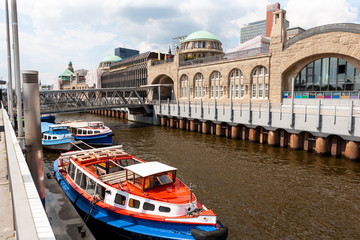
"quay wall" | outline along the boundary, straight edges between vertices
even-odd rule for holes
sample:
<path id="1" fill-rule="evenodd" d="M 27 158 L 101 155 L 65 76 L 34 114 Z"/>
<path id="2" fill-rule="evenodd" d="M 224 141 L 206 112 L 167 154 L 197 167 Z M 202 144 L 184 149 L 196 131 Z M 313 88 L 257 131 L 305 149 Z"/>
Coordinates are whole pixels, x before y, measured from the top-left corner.
<path id="1" fill-rule="evenodd" d="M 323 155 L 330 155 L 336 157 L 343 157 L 355 161 L 360 160 L 360 105 L 356 105 L 352 102 L 348 105 L 341 106 L 324 104 L 319 101 L 312 104 L 298 104 L 290 105 L 265 103 L 267 104 L 253 103 L 232 105 L 214 103 L 186 103 L 162 101 L 160 105 L 154 104 L 154 118 L 148 118 L 131 115 L 126 108 L 121 109 L 95 110 L 91 113 L 128 120 L 142 122 L 206 134 L 211 134 L 236 139 L 248 140 L 253 142 L 298 150 L 303 150 Z"/>

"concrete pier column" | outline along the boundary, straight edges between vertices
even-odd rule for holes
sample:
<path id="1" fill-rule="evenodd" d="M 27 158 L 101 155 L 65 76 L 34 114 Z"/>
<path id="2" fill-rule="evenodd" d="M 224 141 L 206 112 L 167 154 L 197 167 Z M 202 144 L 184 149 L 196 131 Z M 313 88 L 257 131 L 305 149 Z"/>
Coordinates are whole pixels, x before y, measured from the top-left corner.
<path id="1" fill-rule="evenodd" d="M 123 119 L 124 117 L 124 112 L 122 110 L 120 113 L 120 118 Z"/>
<path id="2" fill-rule="evenodd" d="M 173 123 L 175 123 L 173 118 L 171 118 L 170 121 L 170 127 L 173 128 L 174 128 L 175 124 Z"/>
<path id="3" fill-rule="evenodd" d="M 190 131 L 190 123 L 191 121 L 187 119 L 186 122 L 186 130 Z"/>
<path id="4" fill-rule="evenodd" d="M 128 119 L 128 112 L 125 112 L 124 115 L 124 119 Z"/>
<path id="5" fill-rule="evenodd" d="M 287 137 L 288 133 L 284 130 L 281 130 L 280 133 L 280 147 L 286 147 L 284 148 L 288 147 L 288 135 Z"/>
<path id="6" fill-rule="evenodd" d="M 237 126 L 232 126 L 231 129 L 231 138 L 233 139 L 237 139 L 239 136 L 239 127 Z"/>
<path id="7" fill-rule="evenodd" d="M 260 128 L 259 135 L 259 143 L 262 144 L 266 143 L 265 135 L 264 132 L 264 128 Z"/>
<path id="8" fill-rule="evenodd" d="M 316 141 L 315 150 L 316 153 L 322 155 L 327 155 L 329 153 L 328 150 L 328 143 L 325 138 L 321 137 L 317 137 Z"/>
<path id="9" fill-rule="evenodd" d="M 201 122 L 198 122 L 197 126 L 197 130 L 200 134 L 202 131 L 202 126 Z"/>
<path id="10" fill-rule="evenodd" d="M 292 133 L 290 136 L 290 148 L 296 150 L 298 150 L 302 149 L 302 142 L 303 144 L 300 134 L 298 134 Z"/>
<path id="11" fill-rule="evenodd" d="M 179 119 L 177 119 L 175 125 L 175 126 L 178 130 L 180 128 L 179 125 L 180 127 L 179 120 Z"/>
<path id="12" fill-rule="evenodd" d="M 216 133 L 216 128 L 215 124 L 211 122 L 210 125 L 210 134 L 215 135 Z"/>
<path id="13" fill-rule="evenodd" d="M 275 131 L 268 131 L 268 138 L 267 140 L 269 145 L 275 146 L 279 146 L 280 145 L 279 136 L 279 132 Z"/>
<path id="14" fill-rule="evenodd" d="M 190 131 L 193 131 L 191 132 L 196 131 L 196 122 L 193 120 L 191 120 L 190 123 Z"/>
<path id="15" fill-rule="evenodd" d="M 218 136 L 222 136 L 222 128 L 221 124 L 216 124 L 216 135 Z"/>
<path id="16" fill-rule="evenodd" d="M 161 126 L 166 126 L 167 121 L 166 117 L 161 117 Z"/>
<path id="17" fill-rule="evenodd" d="M 207 122 L 203 122 L 202 125 L 202 133 L 206 134 L 209 133 L 209 123 Z"/>
<path id="18" fill-rule="evenodd" d="M 242 126 L 241 137 L 244 141 L 245 140 L 249 139 L 249 130 L 246 126 Z"/>
<path id="19" fill-rule="evenodd" d="M 351 141 L 347 142 L 345 150 L 344 157 L 350 160 L 358 160 L 360 156 L 359 155 L 360 151 L 359 150 L 359 144 L 356 142 Z"/>
<path id="20" fill-rule="evenodd" d="M 312 150 L 311 143 L 309 140 L 310 134 L 307 132 L 304 133 L 303 146 L 303 150 L 306 151 L 310 151 Z"/>
<path id="21" fill-rule="evenodd" d="M 119 111 L 116 111 L 116 113 L 115 117 L 118 118 L 119 118 L 120 114 L 119 115 Z"/>
<path id="22" fill-rule="evenodd" d="M 341 140 L 336 136 L 332 136 L 330 140 L 330 152 L 331 156 L 337 157 L 341 156 L 341 142 L 340 142 Z"/>
<path id="23" fill-rule="evenodd" d="M 185 123 L 184 119 L 180 119 L 179 122 L 179 129 L 183 129 L 181 130 L 185 129 Z"/>
<path id="24" fill-rule="evenodd" d="M 256 142 L 260 141 L 259 140 L 259 129 L 255 128 L 256 129 L 250 128 L 249 131 L 249 141 Z"/>
<path id="25" fill-rule="evenodd" d="M 225 134 L 226 138 L 230 138 L 231 136 L 231 126 L 227 124 L 225 130 Z"/>

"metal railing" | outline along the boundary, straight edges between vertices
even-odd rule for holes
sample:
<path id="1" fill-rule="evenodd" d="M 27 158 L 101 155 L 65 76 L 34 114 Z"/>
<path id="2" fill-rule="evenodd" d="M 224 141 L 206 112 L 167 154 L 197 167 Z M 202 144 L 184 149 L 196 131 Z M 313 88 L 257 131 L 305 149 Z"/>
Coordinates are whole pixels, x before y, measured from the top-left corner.
<path id="1" fill-rule="evenodd" d="M 2 113 L 4 125 L 5 133 L 7 156 L 9 177 L 12 199 L 14 225 L 17 239 L 26 240 L 42 239 L 50 240 L 55 239 L 55 237 L 51 227 L 46 213 L 39 196 L 24 156 L 8 117 L 7 113 L 3 107 L 2 109 Z"/>

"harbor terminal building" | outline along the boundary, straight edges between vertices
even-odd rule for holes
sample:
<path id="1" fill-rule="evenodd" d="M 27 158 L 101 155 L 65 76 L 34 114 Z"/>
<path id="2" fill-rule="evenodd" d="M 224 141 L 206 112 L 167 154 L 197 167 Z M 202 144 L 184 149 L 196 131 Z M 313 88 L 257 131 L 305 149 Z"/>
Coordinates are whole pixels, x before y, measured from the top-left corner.
<path id="1" fill-rule="evenodd" d="M 194 32 L 184 39 L 174 56 L 173 62 L 148 60 L 147 75 L 147 86 L 152 89 L 149 100 L 155 102 L 154 109 L 161 120 L 162 125 L 242 139 L 297 149 L 302 149 L 335 156 L 344 156 L 354 160 L 360 157 L 359 145 L 360 137 L 360 102 L 359 98 L 360 82 L 359 72 L 360 68 L 360 25 L 349 23 L 324 25 L 304 31 L 288 40 L 286 33 L 286 10 L 280 9 L 273 12 L 273 21 L 270 39 L 265 37 L 260 37 L 251 45 L 237 48 L 233 51 L 224 52 L 220 38 L 209 32 L 203 31 Z"/>

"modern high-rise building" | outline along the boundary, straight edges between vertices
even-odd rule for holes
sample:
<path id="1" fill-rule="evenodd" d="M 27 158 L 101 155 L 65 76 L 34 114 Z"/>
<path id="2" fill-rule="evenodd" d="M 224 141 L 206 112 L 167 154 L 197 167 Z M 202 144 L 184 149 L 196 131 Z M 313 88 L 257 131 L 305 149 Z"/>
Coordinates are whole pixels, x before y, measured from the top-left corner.
<path id="1" fill-rule="evenodd" d="M 278 3 L 274 3 L 276 4 L 271 4 L 267 5 L 266 15 L 266 19 L 249 23 L 245 25 L 240 30 L 240 43 L 246 42 L 247 41 L 255 37 L 260 35 L 268 37 L 270 37 L 272 26 L 273 20 L 272 15 L 273 17 L 273 12 L 279 10 L 280 8 L 280 4 Z M 286 20 L 286 27 L 289 27 L 289 21 Z"/>
<path id="2" fill-rule="evenodd" d="M 131 49 L 124 48 L 118 47 L 120 48 L 115 48 L 115 55 L 123 59 L 136 55 L 138 55 L 140 51 Z"/>

